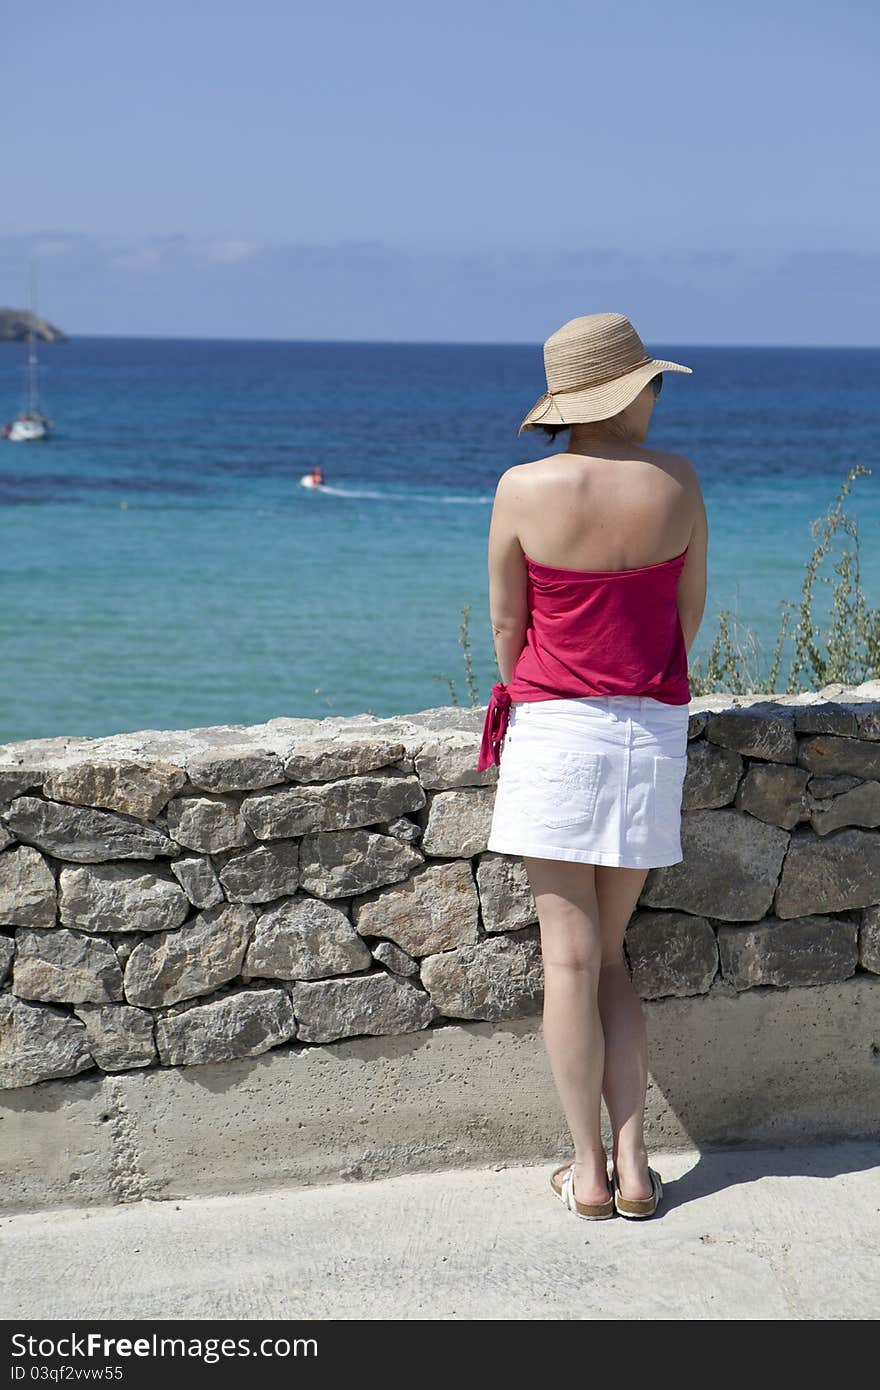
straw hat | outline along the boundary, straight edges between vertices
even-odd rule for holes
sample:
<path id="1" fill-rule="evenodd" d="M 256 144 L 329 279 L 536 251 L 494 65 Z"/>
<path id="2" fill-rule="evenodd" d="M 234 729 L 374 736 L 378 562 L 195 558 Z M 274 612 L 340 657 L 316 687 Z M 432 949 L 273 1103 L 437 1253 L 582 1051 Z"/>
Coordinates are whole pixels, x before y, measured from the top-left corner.
<path id="1" fill-rule="evenodd" d="M 548 338 L 544 345 L 544 361 L 548 388 L 524 418 L 518 433 L 544 425 L 566 425 L 605 419 L 620 412 L 634 399 L 653 376 L 668 371 L 691 373 L 691 368 L 674 362 L 652 358 L 647 352 L 640 337 L 626 316 L 619 313 L 596 313 L 571 319 Z"/>

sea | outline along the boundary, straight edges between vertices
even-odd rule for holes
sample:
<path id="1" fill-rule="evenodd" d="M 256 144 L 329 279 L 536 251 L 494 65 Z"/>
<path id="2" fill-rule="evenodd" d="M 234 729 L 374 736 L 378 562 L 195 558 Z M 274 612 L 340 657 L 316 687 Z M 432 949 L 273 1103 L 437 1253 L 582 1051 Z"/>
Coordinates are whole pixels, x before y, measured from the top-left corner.
<path id="1" fill-rule="evenodd" d="M 440 706 L 485 703 L 497 678 L 488 607 L 487 540 L 495 484 L 505 468 L 550 452 L 543 433 L 517 434 L 519 422 L 544 389 L 542 346 L 76 337 L 40 348 L 40 397 L 55 426 L 49 440 L 29 445 L 0 440 L 0 741 L 260 722 L 275 717 L 407 713 Z M 704 663 L 725 609 L 757 666 L 769 667 L 785 599 L 796 604 L 816 540 L 812 527 L 833 507 L 851 467 L 873 470 L 856 478 L 842 506 L 860 538 L 861 580 L 870 607 L 880 607 L 880 349 L 762 348 L 650 343 L 651 353 L 692 366 L 694 375 L 666 374 L 647 443 L 687 454 L 699 471 L 709 519 L 708 592 L 704 619 L 689 659 Z M 21 405 L 25 344 L 0 343 L 0 424 Z M 834 556 L 819 568 L 816 614 L 828 613 Z M 320 462 L 327 487 L 308 491 L 299 480 Z"/>

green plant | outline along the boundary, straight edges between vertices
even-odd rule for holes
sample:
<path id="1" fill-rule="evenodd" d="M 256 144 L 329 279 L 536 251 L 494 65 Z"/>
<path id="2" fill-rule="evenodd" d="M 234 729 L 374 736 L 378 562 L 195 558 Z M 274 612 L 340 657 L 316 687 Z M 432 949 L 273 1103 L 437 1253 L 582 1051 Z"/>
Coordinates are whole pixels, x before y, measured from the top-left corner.
<path id="1" fill-rule="evenodd" d="M 781 622 L 769 668 L 764 674 L 754 660 L 761 646 L 749 628 L 742 639 L 731 637 L 729 609 L 718 613 L 718 629 L 704 667 L 697 663 L 690 664 L 689 677 L 692 693 L 697 695 L 720 691 L 739 693 L 778 692 L 784 647 L 794 622 L 793 653 L 784 693 L 793 694 L 838 682 L 847 686 L 880 677 L 880 610 L 868 608 L 862 585 L 859 558 L 860 544 L 857 521 L 842 510 L 855 478 L 873 471 L 859 464 L 849 470 L 829 513 L 811 523 L 811 535 L 818 540 L 806 564 L 799 603 L 781 599 Z M 816 583 L 832 586 L 830 614 L 826 631 L 821 632 L 813 613 Z M 834 537 L 841 534 L 850 538 L 853 546 L 844 546 L 832 568 L 836 579 L 818 572 L 823 561 L 834 552 Z"/>
<path id="2" fill-rule="evenodd" d="M 471 604 L 464 604 L 462 611 L 462 617 L 459 640 L 464 652 L 465 679 L 471 706 L 476 707 L 481 703 L 474 671 L 469 632 Z M 448 676 L 444 674 L 433 674 L 432 679 L 446 681 L 449 686 L 451 698 L 450 703 L 457 706 L 460 704 L 454 681 Z M 497 676 L 500 680 L 500 673 L 496 657 L 495 666 Z"/>

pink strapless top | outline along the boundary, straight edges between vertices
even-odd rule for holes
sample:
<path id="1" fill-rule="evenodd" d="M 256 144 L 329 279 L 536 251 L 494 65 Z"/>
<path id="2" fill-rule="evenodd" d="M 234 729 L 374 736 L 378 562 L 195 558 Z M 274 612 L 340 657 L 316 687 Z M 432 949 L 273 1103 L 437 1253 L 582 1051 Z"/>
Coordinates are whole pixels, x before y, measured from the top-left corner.
<path id="1" fill-rule="evenodd" d="M 509 682 L 494 684 L 484 722 L 477 772 L 500 760 L 511 702 L 620 694 L 647 695 L 667 703 L 681 704 L 690 702 L 687 651 L 677 608 L 677 586 L 688 549 L 668 560 L 625 570 L 593 571 L 556 568 L 526 557 L 530 619 L 524 644 Z"/>

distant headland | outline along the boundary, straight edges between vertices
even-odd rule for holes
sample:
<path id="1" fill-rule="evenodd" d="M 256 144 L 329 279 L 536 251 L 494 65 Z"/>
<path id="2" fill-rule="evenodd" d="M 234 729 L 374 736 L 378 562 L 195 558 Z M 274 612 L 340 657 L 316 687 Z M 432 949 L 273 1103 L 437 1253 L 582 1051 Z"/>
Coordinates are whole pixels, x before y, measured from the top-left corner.
<path id="1" fill-rule="evenodd" d="M 26 340 L 31 329 L 36 339 L 47 342 L 63 342 L 68 341 L 67 335 L 43 318 L 37 316 L 28 311 L 8 308 L 0 308 L 0 341 Z"/>

